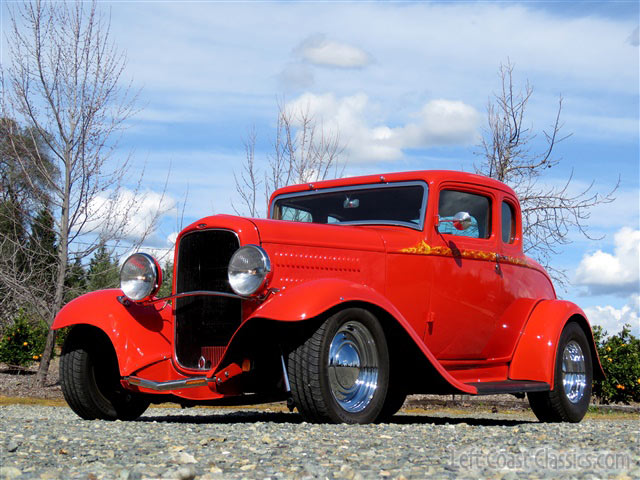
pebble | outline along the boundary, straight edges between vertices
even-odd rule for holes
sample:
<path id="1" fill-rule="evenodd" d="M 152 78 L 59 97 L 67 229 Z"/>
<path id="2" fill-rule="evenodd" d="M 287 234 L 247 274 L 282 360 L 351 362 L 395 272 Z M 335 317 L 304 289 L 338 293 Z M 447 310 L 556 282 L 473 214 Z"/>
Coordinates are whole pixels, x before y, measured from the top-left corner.
<path id="1" fill-rule="evenodd" d="M 197 463 L 197 461 L 194 456 L 188 453 L 184 452 L 180 452 L 177 457 L 177 462 L 182 464 Z"/>
<path id="2" fill-rule="evenodd" d="M 8 443 L 6 450 L 7 448 L 7 452 L 11 452 L 10 453 L 14 452 L 19 448 L 20 444 L 12 440 Z"/>
<path id="3" fill-rule="evenodd" d="M 579 424 L 540 424 L 527 414 L 476 413 L 462 414 L 430 412 L 426 414 L 399 414 L 390 423 L 375 425 L 318 425 L 302 422 L 298 414 L 251 410 L 151 408 L 136 422 L 83 421 L 65 407 L 9 405 L 0 407 L 0 438 L 4 439 L 4 448 L 0 447 L 0 479 L 138 480 L 303 479 L 307 480 L 326 479 L 365 480 L 379 478 L 406 480 L 432 478 L 551 479 L 640 479 L 640 448 L 637 421 L 609 419 L 585 420 Z M 578 469 L 562 463 L 586 454 L 602 457 L 602 464 L 593 463 Z"/>
<path id="4" fill-rule="evenodd" d="M 0 478 L 12 479 L 20 476 L 23 473 L 18 468 L 12 467 L 0 467 Z"/>

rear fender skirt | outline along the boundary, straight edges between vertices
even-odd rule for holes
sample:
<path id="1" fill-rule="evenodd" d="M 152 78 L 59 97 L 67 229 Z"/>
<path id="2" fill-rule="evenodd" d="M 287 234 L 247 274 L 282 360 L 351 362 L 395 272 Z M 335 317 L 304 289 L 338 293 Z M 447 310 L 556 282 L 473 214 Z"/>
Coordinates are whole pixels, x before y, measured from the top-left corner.
<path id="1" fill-rule="evenodd" d="M 161 303 L 143 306 L 134 303 L 124 306 L 117 298 L 124 294 L 118 288 L 93 292 L 77 298 L 65 305 L 55 318 L 52 329 L 58 329 L 75 325 L 91 325 L 103 331 L 109 338 L 117 355 L 121 375 L 126 376 L 150 364 L 172 357 L 171 340 L 173 334 L 171 306 Z"/>
<path id="2" fill-rule="evenodd" d="M 297 322 L 315 318 L 329 310 L 339 308 L 340 304 L 360 303 L 369 304 L 386 312 L 399 323 L 432 366 L 443 379 L 455 389 L 463 393 L 476 394 L 478 390 L 474 387 L 463 383 L 451 376 L 424 344 L 422 340 L 404 317 L 386 298 L 370 287 L 342 280 L 328 279 L 321 279 L 296 286 L 292 288 L 280 291 L 266 301 L 252 313 L 250 320 L 257 319 L 264 319 L 282 322 Z"/>
<path id="3" fill-rule="evenodd" d="M 554 387 L 554 369 L 557 346 L 563 329 L 569 321 L 576 321 L 584 331 L 590 345 L 593 368 L 594 379 L 604 379 L 605 375 L 601 366 L 591 328 L 583 311 L 577 306 L 571 302 L 559 300 L 544 300 L 535 307 L 528 320 L 519 339 L 509 370 L 509 379 L 514 380 L 525 380 L 545 382 Z"/>

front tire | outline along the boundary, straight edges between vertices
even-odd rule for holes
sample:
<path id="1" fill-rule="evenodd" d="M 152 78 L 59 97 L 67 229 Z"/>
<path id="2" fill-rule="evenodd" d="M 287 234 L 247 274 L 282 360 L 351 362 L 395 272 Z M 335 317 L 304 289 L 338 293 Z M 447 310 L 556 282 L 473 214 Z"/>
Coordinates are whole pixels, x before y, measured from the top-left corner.
<path id="1" fill-rule="evenodd" d="M 60 378 L 63 395 L 72 410 L 83 419 L 122 420 L 135 420 L 149 407 L 149 402 L 142 395 L 128 391 L 120 384 L 120 377 L 116 355 L 108 339 L 100 332 L 84 328 L 76 329 L 71 331 L 63 346 L 60 364 Z"/>
<path id="2" fill-rule="evenodd" d="M 369 423 L 375 421 L 382 410 L 387 393 L 389 381 L 389 353 L 383 329 L 375 316 L 369 311 L 359 308 L 347 308 L 329 317 L 307 338 L 290 353 L 288 361 L 288 370 L 294 403 L 305 420 L 313 422 L 344 423 Z"/>
<path id="3" fill-rule="evenodd" d="M 401 409 L 405 402 L 407 397 L 406 391 L 400 386 L 390 386 L 382 409 L 376 421 L 378 423 L 384 423 L 389 422 L 396 413 Z"/>
<path id="4" fill-rule="evenodd" d="M 556 354 L 554 377 L 554 390 L 547 392 L 528 392 L 528 397 L 530 405 L 535 415 L 542 422 L 580 422 L 586 413 L 590 402 L 593 376 L 593 370 L 590 346 L 583 330 L 576 322 L 570 322 L 565 327 L 561 335 Z"/>

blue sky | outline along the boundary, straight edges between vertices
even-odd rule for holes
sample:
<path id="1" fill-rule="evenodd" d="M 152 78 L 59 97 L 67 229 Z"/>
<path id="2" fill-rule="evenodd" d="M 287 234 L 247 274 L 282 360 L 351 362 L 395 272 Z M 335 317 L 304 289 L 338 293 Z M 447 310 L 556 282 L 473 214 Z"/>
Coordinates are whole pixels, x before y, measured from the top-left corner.
<path id="1" fill-rule="evenodd" d="M 594 210 L 589 224 L 597 242 L 579 237 L 553 263 L 566 270 L 574 285 L 560 294 L 585 308 L 592 321 L 615 331 L 622 322 L 632 323 L 638 334 L 639 169 L 638 2 L 324 2 L 101 2 L 100 7 L 111 14 L 111 37 L 129 58 L 125 75 L 141 91 L 139 104 L 144 108 L 131 122 L 121 141 L 119 154 L 131 152 L 136 169 L 146 165 L 145 188 L 160 192 L 171 164 L 168 192 L 171 200 L 179 203 L 189 191 L 184 224 L 211 213 L 232 213 L 231 200 L 240 205 L 233 184 L 233 172 L 240 169 L 244 157 L 243 140 L 253 126 L 258 136 L 258 160 L 263 162 L 271 148 L 278 101 L 310 106 L 328 128 L 338 128 L 345 143 L 346 175 L 419 169 L 473 169 L 476 146 L 485 123 L 487 99 L 499 88 L 498 66 L 509 58 L 515 66 L 515 83 L 529 81 L 534 88 L 526 122 L 537 132 L 549 126 L 556 112 L 558 97 L 562 94 L 564 131 L 574 134 L 556 149 L 562 162 L 543 182 L 560 185 L 573 170 L 576 189 L 595 181 L 594 190 L 605 193 L 621 178 L 616 202 Z M 165 216 L 150 247 L 164 247 L 176 230 L 176 211 Z"/>

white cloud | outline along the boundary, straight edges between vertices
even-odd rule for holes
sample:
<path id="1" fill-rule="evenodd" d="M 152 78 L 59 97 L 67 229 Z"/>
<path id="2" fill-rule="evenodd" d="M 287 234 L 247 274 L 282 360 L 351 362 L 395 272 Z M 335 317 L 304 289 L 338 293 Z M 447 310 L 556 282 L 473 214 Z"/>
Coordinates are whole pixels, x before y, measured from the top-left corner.
<path id="1" fill-rule="evenodd" d="M 367 66 L 371 61 L 369 55 L 363 50 L 355 46 L 327 39 L 324 35 L 315 35 L 308 38 L 299 45 L 296 49 L 296 53 L 304 59 L 315 65 L 332 67 L 347 68 L 361 68 Z"/>
<path id="2" fill-rule="evenodd" d="M 85 224 L 85 230 L 104 236 L 137 241 L 150 234 L 159 216 L 170 213 L 175 207 L 176 202 L 173 197 L 152 191 L 137 193 L 127 189 L 123 189 L 117 194 L 108 191 L 96 196 L 90 203 L 87 213 L 88 220 Z"/>
<path id="3" fill-rule="evenodd" d="M 497 84 L 496 69 L 509 56 L 515 63 L 519 84 L 528 78 L 535 87 L 529 118 L 537 125 L 545 125 L 554 113 L 555 101 L 542 106 L 540 115 L 534 115 L 537 99 L 547 96 L 556 100 L 560 92 L 567 101 L 563 114 L 569 132 L 578 137 L 637 143 L 637 129 L 632 130 L 637 117 L 638 49 L 634 47 L 637 19 L 594 15 L 564 15 L 529 3 L 465 4 L 459 2 L 398 4 L 381 2 L 341 5 L 310 2 L 287 3 L 189 2 L 188 7 L 179 2 L 154 3 L 152 9 L 147 2 L 119 2 L 111 5 L 113 38 L 128 51 L 127 76 L 132 75 L 136 86 L 144 86 L 142 98 L 159 111 L 151 119 L 184 121 L 198 116 L 204 125 L 221 116 L 246 125 L 272 117 L 278 95 L 298 93 L 315 85 L 341 96 L 363 91 L 392 115 L 424 105 L 426 98 L 463 98 L 480 110 Z M 314 37 L 300 45 L 310 30 L 323 32 L 327 37 Z M 316 68 L 320 65 L 368 66 L 365 68 Z M 227 131 L 209 136 L 228 143 Z M 146 21 L 131 25 L 142 16 Z M 572 106 L 587 99 L 589 104 Z"/>
<path id="4" fill-rule="evenodd" d="M 167 236 L 167 243 L 170 245 L 175 245 L 177 238 L 179 232 L 173 232 Z"/>
<path id="5" fill-rule="evenodd" d="M 640 230 L 634 230 L 628 227 L 624 227 L 614 235 L 614 254 L 599 250 L 592 254 L 588 254 L 583 257 L 576 271 L 575 282 L 579 285 L 586 286 L 591 294 L 605 294 L 610 293 L 623 296 L 633 293 L 637 293 L 640 285 Z"/>
<path id="6" fill-rule="evenodd" d="M 408 147 L 417 147 L 434 145 L 465 144 L 474 140 L 480 120 L 478 112 L 472 107 L 460 101 L 452 101 L 440 99 L 431 101 L 424 106 L 418 115 L 415 123 L 409 123 L 403 127 L 395 130 L 400 143 Z"/>
<path id="7" fill-rule="evenodd" d="M 619 309 L 609 305 L 605 306 L 598 306 L 585 308 L 585 312 L 592 326 L 597 325 L 601 326 L 610 335 L 618 333 L 626 323 L 631 326 L 631 333 L 636 337 L 640 336 L 640 321 L 639 317 L 640 303 L 640 295 L 634 294 L 628 304 Z"/>
<path id="8" fill-rule="evenodd" d="M 179 232 L 173 232 L 165 238 L 166 243 L 166 247 L 158 246 L 156 247 L 144 245 L 136 249 L 130 249 L 124 253 L 119 258 L 119 264 L 122 265 L 127 258 L 132 254 L 141 252 L 149 254 L 157 260 L 163 269 L 168 262 L 173 262 L 174 258 L 174 250 L 175 242 Z"/>
<path id="9" fill-rule="evenodd" d="M 294 116 L 300 112 L 308 112 L 328 133 L 339 136 L 351 162 L 371 162 L 396 160 L 402 158 L 404 150 L 410 148 L 423 148 L 442 145 L 465 145 L 473 143 L 476 139 L 480 117 L 479 113 L 472 107 L 462 102 L 440 99 L 429 101 L 417 112 L 411 115 L 411 121 L 399 126 L 389 126 L 376 121 L 378 107 L 370 101 L 367 95 L 361 93 L 340 98 L 331 93 L 320 95 L 305 93 L 285 106 Z"/>

